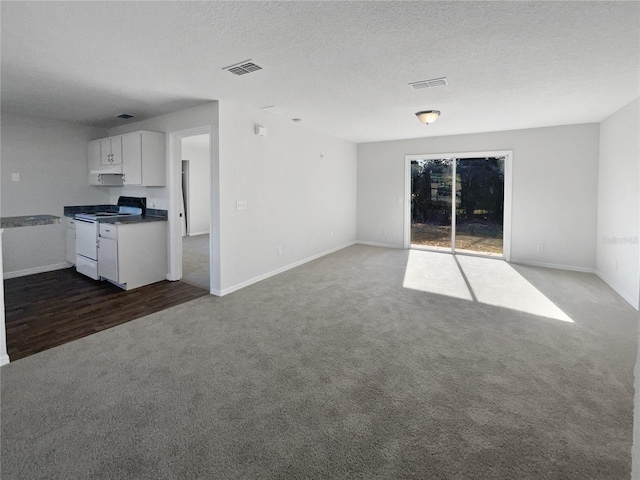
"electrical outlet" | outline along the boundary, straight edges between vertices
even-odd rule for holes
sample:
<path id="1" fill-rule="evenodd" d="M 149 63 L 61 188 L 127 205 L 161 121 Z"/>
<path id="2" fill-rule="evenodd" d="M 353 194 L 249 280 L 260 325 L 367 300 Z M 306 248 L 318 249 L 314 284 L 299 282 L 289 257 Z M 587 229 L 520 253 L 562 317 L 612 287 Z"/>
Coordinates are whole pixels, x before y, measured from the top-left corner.
<path id="1" fill-rule="evenodd" d="M 332 230 L 330 233 L 330 237 L 333 238 L 334 237 L 334 233 Z"/>
<path id="2" fill-rule="evenodd" d="M 387 228 L 386 230 L 385 228 L 383 231 L 383 236 L 387 236 L 388 232 Z"/>
<path id="3" fill-rule="evenodd" d="M 282 255 L 283 253 L 283 249 L 280 245 L 277 249 L 277 253 L 278 255 Z"/>
<path id="4" fill-rule="evenodd" d="M 21 180 L 21 178 L 20 173 L 12 173 L 11 177 L 11 181 L 14 182 L 20 182 Z"/>
<path id="5" fill-rule="evenodd" d="M 239 210 L 246 210 L 247 208 L 247 201 L 240 201 L 240 200 L 236 202 L 236 209 Z"/>
<path id="6" fill-rule="evenodd" d="M 544 250 L 544 245 L 542 244 L 538 244 L 537 247 L 537 251 L 539 252 L 543 252 Z"/>

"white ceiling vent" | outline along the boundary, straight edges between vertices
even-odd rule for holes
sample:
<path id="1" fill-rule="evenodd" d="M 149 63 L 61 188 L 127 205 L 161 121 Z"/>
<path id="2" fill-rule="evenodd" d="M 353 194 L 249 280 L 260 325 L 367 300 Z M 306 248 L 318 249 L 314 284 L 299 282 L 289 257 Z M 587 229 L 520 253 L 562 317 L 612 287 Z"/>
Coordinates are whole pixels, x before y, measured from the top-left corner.
<path id="1" fill-rule="evenodd" d="M 245 60 L 245 61 L 223 68 L 223 70 L 226 70 L 236 75 L 242 75 L 257 71 L 263 68 L 249 60 Z"/>
<path id="2" fill-rule="evenodd" d="M 409 83 L 415 90 L 430 88 L 439 87 L 448 85 L 448 81 L 446 77 L 439 78 L 410 83 Z"/>

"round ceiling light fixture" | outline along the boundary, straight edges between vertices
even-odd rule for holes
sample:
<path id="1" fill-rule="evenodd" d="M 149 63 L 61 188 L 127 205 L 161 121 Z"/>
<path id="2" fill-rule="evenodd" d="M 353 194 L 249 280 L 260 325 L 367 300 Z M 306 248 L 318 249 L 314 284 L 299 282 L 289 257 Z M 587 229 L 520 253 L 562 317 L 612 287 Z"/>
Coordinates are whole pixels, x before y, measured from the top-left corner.
<path id="1" fill-rule="evenodd" d="M 439 117 L 441 112 L 437 110 L 428 110 L 426 111 L 420 111 L 415 114 L 420 122 L 428 125 L 434 123 Z"/>

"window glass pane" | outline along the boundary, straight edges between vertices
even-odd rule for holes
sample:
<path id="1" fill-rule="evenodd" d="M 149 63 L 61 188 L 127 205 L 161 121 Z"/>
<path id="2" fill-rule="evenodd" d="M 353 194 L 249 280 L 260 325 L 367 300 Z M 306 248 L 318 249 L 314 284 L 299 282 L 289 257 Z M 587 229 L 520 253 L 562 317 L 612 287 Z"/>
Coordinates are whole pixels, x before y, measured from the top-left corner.
<path id="1" fill-rule="evenodd" d="M 411 161 L 412 190 L 411 195 L 411 245 L 418 246 L 437 247 L 451 249 L 452 177 L 453 159 L 434 159 Z"/>
<path id="2" fill-rule="evenodd" d="M 497 255 L 503 255 L 504 180 L 504 157 L 494 157 L 490 158 L 474 158 L 456 159 L 456 177 L 457 182 L 456 201 L 456 228 L 455 247 L 456 251 L 466 251 Z"/>

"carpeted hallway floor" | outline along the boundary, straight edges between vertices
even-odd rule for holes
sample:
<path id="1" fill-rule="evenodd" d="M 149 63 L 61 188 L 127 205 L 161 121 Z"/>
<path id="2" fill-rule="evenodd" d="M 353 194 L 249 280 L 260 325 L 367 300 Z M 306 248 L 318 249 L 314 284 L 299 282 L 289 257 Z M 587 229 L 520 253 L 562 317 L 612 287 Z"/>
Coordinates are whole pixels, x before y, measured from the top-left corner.
<path id="1" fill-rule="evenodd" d="M 204 235 L 190 236 L 186 236 L 182 238 L 183 248 L 183 274 L 182 281 L 206 288 L 208 291 L 210 288 L 209 241 L 209 234 Z"/>
<path id="2" fill-rule="evenodd" d="M 629 479 L 637 313 L 594 275 L 506 264 L 502 261 L 355 245 L 221 298 L 204 297 L 10 364 L 2 368 L 2 479 L 11 479 L 521 479 Z"/>

